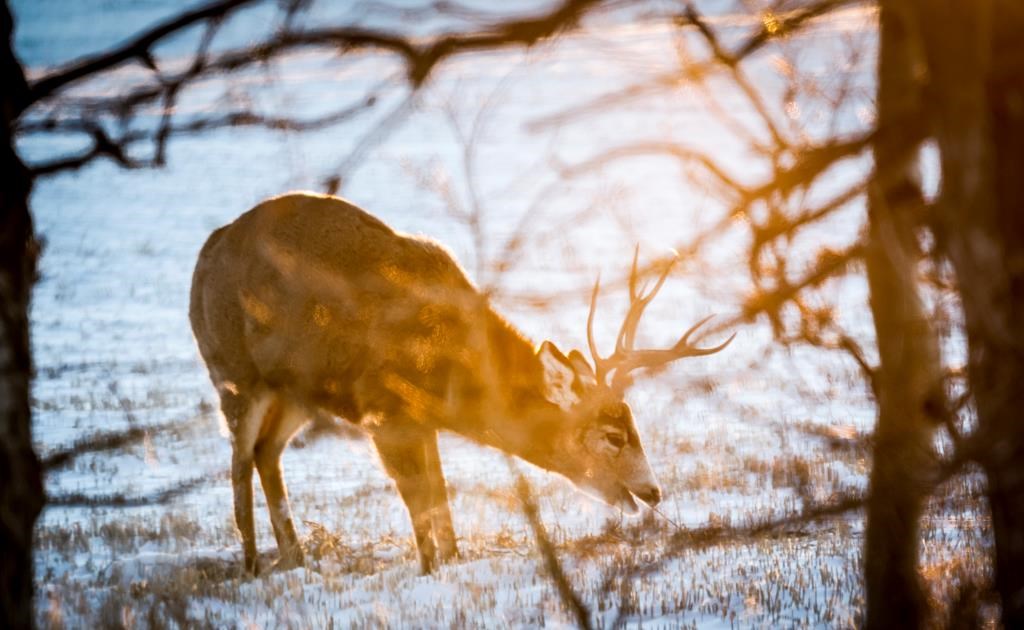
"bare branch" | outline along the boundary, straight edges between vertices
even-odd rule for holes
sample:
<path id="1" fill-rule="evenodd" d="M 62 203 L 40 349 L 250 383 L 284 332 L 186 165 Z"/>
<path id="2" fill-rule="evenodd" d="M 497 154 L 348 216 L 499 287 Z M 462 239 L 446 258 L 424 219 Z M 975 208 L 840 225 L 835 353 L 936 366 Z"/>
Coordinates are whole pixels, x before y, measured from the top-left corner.
<path id="1" fill-rule="evenodd" d="M 565 0 L 552 11 L 533 18 L 498 22 L 477 32 L 455 33 L 433 38 L 423 45 L 401 34 L 356 27 L 342 27 L 306 30 L 298 32 L 286 32 L 262 44 L 226 53 L 210 64 L 211 68 L 232 70 L 288 52 L 310 47 L 335 47 L 343 51 L 359 49 L 377 49 L 397 54 L 405 64 L 409 80 L 414 88 L 420 87 L 438 64 L 446 58 L 467 52 L 502 48 L 518 45 L 529 46 L 575 26 L 578 20 L 591 8 L 599 4 L 601 0 Z"/>
<path id="2" fill-rule="evenodd" d="M 359 139 L 354 147 L 335 170 L 334 174 L 325 179 L 324 186 L 329 194 L 336 193 L 353 168 L 361 161 L 366 152 L 378 145 L 388 137 L 410 114 L 415 108 L 418 98 L 419 92 L 414 90 L 375 125 Z"/>
<path id="3" fill-rule="evenodd" d="M 843 335 L 836 346 L 846 351 L 858 365 L 863 375 L 869 384 L 876 397 L 878 393 L 877 376 L 877 368 L 869 363 L 865 357 L 863 351 L 858 343 L 848 335 Z"/>
<path id="4" fill-rule="evenodd" d="M 661 155 L 673 158 L 685 165 L 698 164 L 711 174 L 733 195 L 740 196 L 746 194 L 745 189 L 710 157 L 703 153 L 671 142 L 657 141 L 631 143 L 610 149 L 579 163 L 561 167 L 560 174 L 564 177 L 577 177 L 608 164 L 619 160 L 642 156 Z"/>
<path id="5" fill-rule="evenodd" d="M 586 115 L 591 115 L 605 110 L 615 105 L 626 104 L 631 101 L 651 95 L 665 89 L 670 89 L 685 82 L 685 78 L 681 78 L 676 71 L 659 75 L 650 80 L 633 84 L 628 86 L 599 96 L 589 101 L 565 109 L 557 112 L 536 118 L 529 122 L 526 127 L 530 132 L 536 132 L 548 127 L 559 125 L 570 120 L 577 120 Z"/>
<path id="6" fill-rule="evenodd" d="M 555 584 L 559 595 L 562 601 L 574 616 L 577 627 L 587 630 L 591 629 L 590 612 L 576 593 L 567 578 L 551 542 L 540 519 L 538 509 L 529 482 L 517 471 L 516 492 L 521 504 L 523 511 L 532 530 L 547 571 Z"/>
<path id="7" fill-rule="evenodd" d="M 358 27 L 344 27 L 282 32 L 265 42 L 249 47 L 224 53 L 205 64 L 204 69 L 211 71 L 237 69 L 288 52 L 309 47 L 333 46 L 345 51 L 356 49 L 381 49 L 397 54 L 405 62 L 409 79 L 414 88 L 418 88 L 442 60 L 460 53 L 519 45 L 529 46 L 574 26 L 587 11 L 600 4 L 600 0 L 565 0 L 548 12 L 532 18 L 501 21 L 475 32 L 447 34 L 422 45 L 403 35 Z M 197 23 L 220 20 L 239 7 L 255 3 L 260 0 L 222 0 L 182 15 L 148 31 L 116 49 L 81 61 L 68 68 L 42 78 L 31 86 L 27 101 L 21 105 L 21 112 L 32 104 L 50 96 L 66 85 L 102 72 L 134 58 L 152 66 L 151 50 L 156 43 Z M 184 84 L 183 77 L 171 84 Z"/>
<path id="8" fill-rule="evenodd" d="M 786 528 L 805 525 L 829 518 L 837 517 L 862 508 L 867 500 L 863 494 L 852 493 L 825 502 L 811 505 L 798 512 L 780 516 L 753 520 L 744 526 L 732 526 L 712 525 L 689 529 L 678 528 L 670 539 L 664 554 L 653 562 L 619 568 L 605 579 L 602 591 L 608 593 L 619 583 L 654 573 L 660 570 L 682 550 L 698 550 L 727 543 L 753 540 Z"/>
<path id="9" fill-rule="evenodd" d="M 216 476 L 205 475 L 179 482 L 169 488 L 148 495 L 130 496 L 120 493 L 90 496 L 82 493 L 71 493 L 47 497 L 46 503 L 47 507 L 59 506 L 66 507 L 116 507 L 120 508 L 145 506 L 165 504 L 206 484 L 216 479 Z"/>
<path id="10" fill-rule="evenodd" d="M 183 422 L 175 421 L 162 424 L 149 426 L 135 426 L 123 431 L 97 434 L 78 439 L 72 445 L 55 451 L 40 459 L 42 466 L 47 472 L 64 468 L 71 464 L 76 458 L 89 453 L 96 453 L 120 449 L 139 443 L 150 436 L 172 430 L 180 430 L 196 421 L 203 416 L 199 416 Z"/>
<path id="11" fill-rule="evenodd" d="M 748 192 L 747 203 L 752 203 L 775 193 L 786 195 L 800 188 L 807 186 L 828 169 L 841 160 L 858 155 L 872 144 L 880 135 L 880 131 L 873 131 L 842 140 L 833 140 L 823 144 L 797 148 L 793 151 L 797 160 L 792 166 L 777 171 L 771 180 L 760 186 L 752 189 Z"/>
<path id="12" fill-rule="evenodd" d="M 167 424 L 162 427 L 134 427 L 121 432 L 109 433 L 85 437 L 78 440 L 70 447 L 56 451 L 42 459 L 41 463 L 44 469 L 50 471 L 66 467 L 72 463 L 74 459 L 87 453 L 95 453 L 119 449 L 142 441 L 153 432 L 168 428 Z"/>
<path id="13" fill-rule="evenodd" d="M 822 0 L 796 10 L 781 17 L 777 16 L 762 20 L 762 27 L 731 55 L 737 59 L 744 59 L 760 48 L 770 40 L 792 34 L 813 19 L 824 15 L 843 6 L 858 4 L 863 4 L 863 0 Z"/>
<path id="14" fill-rule="evenodd" d="M 52 131 L 85 133 L 93 136 L 94 141 L 91 147 L 79 154 L 33 165 L 29 167 L 34 177 L 46 176 L 80 168 L 99 158 L 109 158 L 126 168 L 141 168 L 157 165 L 153 159 L 140 159 L 128 157 L 130 148 L 137 144 L 157 141 L 157 133 L 144 131 L 129 131 L 117 138 L 111 138 L 98 124 L 84 120 L 66 120 L 47 119 L 23 123 L 18 130 L 21 134 L 43 133 Z M 377 103 L 378 97 L 371 94 L 361 102 L 316 118 L 306 119 L 272 116 L 248 110 L 239 110 L 216 116 L 194 118 L 185 123 L 169 126 L 164 132 L 166 140 L 178 136 L 185 136 L 228 127 L 257 127 L 278 131 L 310 131 L 327 128 L 345 121 L 372 107 Z"/>
<path id="15" fill-rule="evenodd" d="M 863 195 L 867 191 L 868 181 L 862 181 L 854 184 L 821 206 L 806 210 L 794 217 L 785 217 L 778 213 L 773 213 L 765 223 L 756 225 L 752 223 L 753 239 L 749 257 L 753 265 L 763 248 L 780 238 L 791 237 L 802 228 L 821 220 Z"/>
<path id="16" fill-rule="evenodd" d="M 839 251 L 824 249 L 820 252 L 815 265 L 795 282 L 782 281 L 772 292 L 754 294 L 747 299 L 743 308 L 743 319 L 750 321 L 759 314 L 769 314 L 777 312 L 783 304 L 791 300 L 806 288 L 817 286 L 847 269 L 848 265 L 863 256 L 865 246 L 861 243 L 856 243 L 843 250 Z M 720 328 L 716 326 L 712 330 Z"/>
<path id="17" fill-rule="evenodd" d="M 136 168 L 140 164 L 128 156 L 126 149 L 129 142 L 124 138 L 113 140 L 99 124 L 83 123 L 83 130 L 91 135 L 93 141 L 91 147 L 80 154 L 61 158 L 35 165 L 30 165 L 29 169 L 33 177 L 50 175 L 69 170 L 76 170 L 97 159 L 103 157 L 109 158 L 124 168 Z"/>
<path id="18" fill-rule="evenodd" d="M 527 127 L 532 131 L 558 124 L 602 111 L 610 107 L 648 96 L 661 90 L 677 87 L 689 80 L 700 81 L 720 68 L 723 61 L 727 67 L 735 67 L 773 40 L 796 32 L 814 18 L 846 5 L 858 4 L 861 0 L 824 0 L 782 16 L 773 16 L 773 20 L 763 21 L 760 29 L 748 38 L 733 53 L 720 48 L 720 55 L 715 55 L 711 61 L 689 65 L 672 72 L 661 74 L 648 81 L 640 82 L 599 96 L 587 102 L 533 120 Z M 685 24 L 690 23 L 689 16 L 685 15 L 677 19 Z M 701 21 L 692 25 L 699 28 L 706 25 Z M 762 102 L 757 96 L 755 105 Z M 707 34 L 714 36 L 708 28 Z"/>
<path id="19" fill-rule="evenodd" d="M 738 60 L 744 57 L 735 57 L 724 50 L 719 42 L 715 33 L 705 22 L 691 2 L 686 7 L 685 19 L 677 20 L 677 23 L 694 25 L 704 38 L 715 59 L 728 69 L 734 81 L 759 115 L 762 122 L 771 135 L 777 150 L 785 148 L 788 144 L 779 130 L 760 95 L 747 78 L 741 68 Z"/>
<path id="20" fill-rule="evenodd" d="M 105 53 L 86 58 L 42 78 L 31 85 L 27 100 L 21 104 L 21 112 L 32 104 L 48 97 L 66 85 L 117 66 L 134 58 L 151 68 L 156 67 L 151 55 L 152 49 L 157 43 L 170 36 L 178 33 L 197 23 L 224 18 L 238 8 L 256 3 L 263 0 L 221 0 L 192 11 L 186 12 L 143 33 L 119 47 Z"/>

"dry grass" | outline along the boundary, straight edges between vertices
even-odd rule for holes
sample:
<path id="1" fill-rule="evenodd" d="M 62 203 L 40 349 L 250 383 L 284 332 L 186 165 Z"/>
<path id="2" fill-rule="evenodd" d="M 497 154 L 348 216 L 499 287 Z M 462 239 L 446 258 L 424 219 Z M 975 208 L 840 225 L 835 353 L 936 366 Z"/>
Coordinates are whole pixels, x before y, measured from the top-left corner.
<path id="1" fill-rule="evenodd" d="M 546 576 L 510 484 L 454 475 L 451 492 L 462 557 L 430 577 L 418 577 L 413 545 L 399 503 L 388 483 L 368 483 L 342 496 L 326 497 L 316 487 L 296 489 L 292 500 L 301 519 L 303 506 L 316 505 L 320 517 L 302 519 L 308 568 L 252 579 L 240 574 L 229 504 L 214 506 L 224 521 L 216 528 L 202 519 L 208 503 L 177 500 L 167 507 L 133 512 L 84 508 L 39 526 L 36 543 L 41 555 L 38 619 L 43 628 L 82 625 L 129 628 L 210 627 L 240 624 L 331 627 L 409 626 L 458 627 L 494 624 L 533 625 L 572 623 Z M 661 513 L 628 520 L 600 509 L 581 523 L 559 518 L 589 504 L 550 477 L 537 475 L 535 485 L 543 519 L 568 578 L 599 628 L 621 623 L 683 627 L 710 624 L 854 627 L 863 608 L 860 557 L 862 524 L 857 514 L 781 530 L 752 539 L 722 537 L 720 542 L 679 548 L 680 533 L 699 527 L 743 526 L 767 515 L 797 511 L 809 501 L 843 494 L 867 469 L 854 450 L 816 449 L 753 451 L 726 432 L 709 431 L 700 442 L 667 439 L 654 455 L 669 499 Z M 974 619 L 992 619 L 993 611 L 985 595 L 989 579 L 987 517 L 982 510 L 976 474 L 949 481 L 924 522 L 922 573 L 940 616 L 970 608 Z M 620 576 L 654 562 L 658 571 L 627 579 Z M 273 559 L 273 545 L 264 534 L 267 564 Z"/>

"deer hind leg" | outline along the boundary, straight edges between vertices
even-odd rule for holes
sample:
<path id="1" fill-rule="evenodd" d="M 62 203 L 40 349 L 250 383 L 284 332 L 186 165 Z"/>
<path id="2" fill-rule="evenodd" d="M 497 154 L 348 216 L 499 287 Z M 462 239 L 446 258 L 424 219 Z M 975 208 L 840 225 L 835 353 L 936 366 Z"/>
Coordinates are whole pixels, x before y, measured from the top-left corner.
<path id="1" fill-rule="evenodd" d="M 433 538 L 431 488 L 426 455 L 426 439 L 419 429 L 404 425 L 400 428 L 390 427 L 382 432 L 374 432 L 373 439 L 382 462 L 387 472 L 393 479 L 410 515 L 422 571 L 425 575 L 433 571 L 436 561 L 436 546 Z"/>
<path id="2" fill-rule="evenodd" d="M 430 486 L 432 529 L 440 561 L 444 562 L 457 557 L 458 552 L 447 493 L 447 489 L 437 444 L 437 434 L 435 432 L 424 441 L 425 459 Z"/>
<path id="3" fill-rule="evenodd" d="M 253 514 L 253 489 L 252 485 L 253 469 L 253 460 L 251 452 L 247 454 L 236 448 L 233 453 L 232 460 L 232 482 L 234 498 L 234 515 L 236 524 L 242 540 L 243 556 L 243 564 L 245 571 L 251 575 L 256 575 L 258 571 Z"/>
<path id="4" fill-rule="evenodd" d="M 304 557 L 292 516 L 281 467 L 281 455 L 291 438 L 308 419 L 307 415 L 297 406 L 279 398 L 266 411 L 255 447 L 255 462 L 264 491 L 279 552 L 279 558 L 273 569 L 289 569 L 304 565 Z"/>
<path id="5" fill-rule="evenodd" d="M 258 563 L 253 512 L 253 488 L 254 444 L 260 421 L 267 408 L 268 401 L 259 399 L 255 400 L 235 392 L 221 391 L 221 404 L 227 425 L 232 433 L 232 459 L 231 472 L 234 503 L 234 517 L 242 541 L 244 570 L 252 575 L 258 574 Z"/>

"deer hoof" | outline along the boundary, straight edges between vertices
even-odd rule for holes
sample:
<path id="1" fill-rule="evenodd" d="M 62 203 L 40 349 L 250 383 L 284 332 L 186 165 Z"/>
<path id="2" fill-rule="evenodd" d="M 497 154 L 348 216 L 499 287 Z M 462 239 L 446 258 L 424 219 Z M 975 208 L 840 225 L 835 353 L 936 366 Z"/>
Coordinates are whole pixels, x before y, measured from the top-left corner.
<path id="1" fill-rule="evenodd" d="M 246 558 L 243 562 L 243 570 L 242 574 L 244 578 L 253 579 L 261 574 L 259 562 L 257 558 Z"/>
<path id="2" fill-rule="evenodd" d="M 286 571 L 305 566 L 304 556 L 301 550 L 294 550 L 284 553 L 273 563 L 268 572 L 277 572 Z"/>
<path id="3" fill-rule="evenodd" d="M 459 554 L 458 549 L 453 545 L 449 547 L 442 545 L 438 553 L 438 558 L 440 563 L 449 563 L 459 559 Z"/>

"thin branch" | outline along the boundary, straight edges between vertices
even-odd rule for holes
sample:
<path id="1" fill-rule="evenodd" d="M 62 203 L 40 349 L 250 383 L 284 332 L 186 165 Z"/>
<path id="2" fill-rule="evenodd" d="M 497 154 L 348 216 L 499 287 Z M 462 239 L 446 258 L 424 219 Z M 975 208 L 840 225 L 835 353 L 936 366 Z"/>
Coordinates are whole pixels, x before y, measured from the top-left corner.
<path id="1" fill-rule="evenodd" d="M 91 135 L 93 141 L 90 147 L 82 153 L 72 156 L 59 158 L 51 161 L 29 166 L 30 173 L 34 177 L 50 175 L 69 170 L 76 170 L 99 158 L 105 157 L 109 158 L 124 168 L 135 168 L 140 165 L 137 161 L 129 157 L 126 151 L 127 143 L 124 138 L 116 140 L 112 139 L 101 126 L 87 124 L 84 130 Z"/>
<path id="2" fill-rule="evenodd" d="M 576 177 L 615 160 L 650 154 L 664 154 L 686 162 L 695 162 L 705 167 L 728 189 L 738 195 L 739 201 L 709 228 L 701 232 L 687 243 L 676 247 L 674 251 L 684 260 L 694 256 L 713 238 L 723 233 L 734 220 L 747 214 L 752 205 L 772 195 L 786 195 L 799 188 L 809 186 L 826 170 L 839 161 L 858 155 L 881 134 L 875 130 L 846 140 L 838 140 L 801 149 L 793 166 L 776 173 L 771 181 L 753 188 L 745 188 L 708 157 L 698 152 L 667 142 L 636 143 L 615 148 L 575 165 L 561 167 L 561 173 L 567 177 Z M 855 186 L 815 211 L 811 211 L 803 217 L 808 221 L 824 216 L 859 194 L 861 189 Z M 667 259 L 659 258 L 651 261 L 641 273 L 647 273 L 665 264 Z M 589 298 L 591 286 L 563 294 Z M 549 303 L 549 299 L 531 296 L 524 298 L 527 303 Z M 721 332 L 726 322 L 735 325 L 738 321 L 729 320 L 711 328 L 708 332 Z M 606 285 L 612 288 L 626 287 L 626 278 Z M 742 315 L 737 317 L 741 322 L 747 319 Z M 754 306 L 752 313 L 762 312 Z"/>
<path id="3" fill-rule="evenodd" d="M 752 223 L 753 239 L 749 256 L 752 261 L 756 261 L 762 249 L 781 238 L 792 237 L 797 231 L 829 216 L 834 212 L 846 206 L 867 192 L 868 181 L 864 180 L 854 184 L 821 206 L 805 210 L 793 218 L 784 217 L 779 213 L 773 213 L 767 221 L 756 225 Z"/>
<path id="4" fill-rule="evenodd" d="M 354 11 L 362 15 L 382 15 L 392 19 L 398 17 L 407 22 L 417 22 L 436 19 L 440 15 L 447 17 L 452 17 L 479 24 L 486 24 L 494 21 L 500 16 L 493 12 L 485 9 L 500 6 L 500 3 L 491 4 L 483 4 L 478 7 L 472 7 L 450 0 L 437 0 L 416 6 L 411 6 L 405 2 L 386 2 L 378 0 L 368 1 L 355 3 Z"/>
<path id="5" fill-rule="evenodd" d="M 851 263 L 862 258 L 864 251 L 863 243 L 858 242 L 842 250 L 823 249 L 819 252 L 817 262 L 804 275 L 794 282 L 783 280 L 770 292 L 760 292 L 748 297 L 743 306 L 743 314 L 738 317 L 745 321 L 751 321 L 758 315 L 776 313 L 785 303 L 790 301 L 802 291 L 808 288 L 817 286 L 829 279 L 845 271 Z M 711 327 L 708 333 L 712 333 L 726 323 Z"/>
<path id="6" fill-rule="evenodd" d="M 223 18 L 243 6 L 254 4 L 263 0 L 221 0 L 180 15 L 140 34 L 128 42 L 110 51 L 89 57 L 74 63 L 70 66 L 45 76 L 31 85 L 27 100 L 22 104 L 19 111 L 23 111 L 32 104 L 48 97 L 67 85 L 110 69 L 135 58 L 151 68 L 155 67 L 151 51 L 157 43 L 188 28 L 197 23 Z"/>
<path id="7" fill-rule="evenodd" d="M 418 90 L 413 90 L 392 110 L 358 140 L 356 144 L 335 170 L 335 174 L 324 180 L 324 186 L 329 194 L 335 194 L 356 165 L 360 163 L 367 152 L 382 142 L 413 112 L 418 101 L 419 94 Z"/>
<path id="8" fill-rule="evenodd" d="M 852 492 L 821 502 L 814 502 L 801 510 L 779 516 L 748 520 L 746 525 L 736 526 L 709 525 L 702 527 L 687 529 L 671 523 L 675 531 L 669 540 L 662 555 L 656 560 L 630 566 L 620 566 L 604 579 L 601 592 L 610 593 L 617 584 L 652 574 L 662 569 L 669 562 L 678 558 L 682 551 L 691 551 L 731 543 L 748 543 L 788 528 L 808 525 L 823 520 L 842 516 L 865 507 L 871 495 L 859 492 Z M 965 465 L 971 462 L 976 453 L 974 444 L 966 444 L 947 459 L 937 462 L 932 473 L 925 479 L 930 492 L 964 470 Z M 621 613 L 615 624 L 622 620 Z"/>
<path id="9" fill-rule="evenodd" d="M 609 107 L 648 96 L 658 91 L 677 87 L 689 80 L 703 81 L 705 77 L 719 68 L 719 59 L 708 62 L 693 64 L 672 72 L 658 75 L 650 80 L 633 84 L 599 96 L 587 102 L 569 107 L 565 110 L 534 119 L 526 127 L 532 132 L 549 126 L 561 124 L 568 120 L 602 111 Z M 736 66 L 773 40 L 794 33 L 812 19 L 842 6 L 859 3 L 861 0 L 824 0 L 769 22 L 771 27 L 764 23 L 760 29 L 748 38 L 733 52 L 722 50 L 722 59 L 728 60 L 730 65 Z"/>
<path id="10" fill-rule="evenodd" d="M 536 502 L 529 484 L 522 474 L 517 472 L 516 491 L 524 513 L 532 529 L 540 553 L 544 561 L 546 570 L 555 584 L 562 601 L 573 615 L 578 627 L 587 630 L 591 629 L 590 613 L 574 590 L 561 566 L 553 545 L 550 540 L 540 519 Z"/>
<path id="11" fill-rule="evenodd" d="M 678 553 L 684 550 L 698 550 L 722 544 L 755 540 L 783 529 L 810 524 L 824 519 L 837 517 L 862 508 L 868 500 L 864 494 L 854 493 L 809 506 L 798 512 L 780 516 L 753 520 L 743 526 L 728 526 L 712 525 L 688 529 L 679 528 L 670 538 L 664 554 L 654 561 L 632 566 L 620 567 L 605 579 L 601 591 L 606 593 L 611 592 L 616 584 L 651 574 L 660 570 L 669 562 L 679 557 Z"/>
<path id="12" fill-rule="evenodd" d="M 498 101 L 498 97 L 504 94 L 510 82 L 512 74 L 508 72 L 488 94 L 474 115 L 467 132 L 460 123 L 456 110 L 450 103 L 443 110 L 452 131 L 462 149 L 461 155 L 462 177 L 466 188 L 468 211 L 461 211 L 459 202 L 455 199 L 448 199 L 449 210 L 453 211 L 459 221 L 465 224 L 471 235 L 473 242 L 476 281 L 480 287 L 491 287 L 492 283 L 485 277 L 488 259 L 487 242 L 485 234 L 486 207 L 482 199 L 476 175 L 476 161 L 478 142 Z"/>
<path id="13" fill-rule="evenodd" d="M 422 44 L 413 39 L 401 34 L 358 27 L 335 27 L 283 33 L 261 44 L 224 53 L 209 63 L 211 69 L 234 70 L 286 53 L 313 47 L 333 47 L 345 52 L 364 49 L 388 51 L 400 57 L 405 65 L 408 78 L 414 89 L 420 87 L 440 62 L 449 57 L 468 52 L 497 49 L 518 45 L 529 46 L 575 26 L 586 10 L 600 4 L 601 0 L 566 0 L 550 12 L 533 18 L 496 23 L 477 32 L 455 33 L 434 38 Z"/>
<path id="14" fill-rule="evenodd" d="M 205 475 L 179 482 L 169 488 L 148 495 L 130 496 L 120 493 L 91 496 L 78 492 L 46 497 L 46 503 L 47 507 L 59 506 L 64 507 L 115 507 L 119 508 L 158 505 L 165 504 L 202 486 L 216 479 L 216 476 Z"/>
<path id="15" fill-rule="evenodd" d="M 878 395 L 877 372 L 877 368 L 868 362 L 860 345 L 851 337 L 843 334 L 837 343 L 837 347 L 845 351 L 856 362 L 876 397 Z"/>
<path id="16" fill-rule="evenodd" d="M 762 20 L 761 28 L 731 55 L 737 59 L 744 59 L 773 39 L 789 35 L 803 27 L 807 23 L 813 19 L 824 15 L 843 6 L 859 4 L 864 4 L 863 0 L 822 0 L 791 12 L 781 17 L 777 16 Z"/>
<path id="17" fill-rule="evenodd" d="M 93 146 L 79 154 L 33 165 L 29 167 L 34 177 L 53 175 L 70 170 L 76 170 L 99 158 L 109 158 L 126 168 L 140 168 L 158 165 L 153 160 L 129 158 L 129 149 L 138 143 L 158 141 L 156 132 L 140 131 L 128 131 L 116 139 L 109 137 L 103 129 L 91 121 L 79 120 L 61 121 L 52 119 L 23 123 L 18 130 L 21 134 L 53 132 L 86 133 L 94 137 Z M 279 131 L 309 131 L 323 129 L 343 122 L 376 105 L 378 96 L 370 95 L 361 102 L 316 118 L 304 119 L 271 116 L 248 110 L 240 110 L 216 116 L 194 118 L 184 123 L 170 126 L 164 131 L 166 140 L 178 136 L 185 136 L 228 127 L 256 127 Z"/>
<path id="18" fill-rule="evenodd" d="M 143 441 L 149 436 L 171 430 L 180 430 L 201 418 L 201 415 L 184 422 L 176 421 L 150 426 L 137 426 L 121 431 L 104 433 L 87 436 L 77 440 L 69 446 L 52 452 L 41 459 L 41 466 L 48 472 L 65 468 L 77 458 L 86 454 L 104 452 L 128 447 Z"/>
<path id="19" fill-rule="evenodd" d="M 839 161 L 858 155 L 873 144 L 882 134 L 880 130 L 874 130 L 845 139 L 834 139 L 822 144 L 813 145 L 794 149 L 795 161 L 790 167 L 778 170 L 771 180 L 760 186 L 749 190 L 747 200 L 748 204 L 777 193 L 784 196 L 798 189 L 809 186 L 815 179 Z M 886 135 L 896 135 L 892 130 Z"/>
<path id="20" fill-rule="evenodd" d="M 87 453 L 94 453 L 115 450 L 141 442 L 153 431 L 169 427 L 165 425 L 164 427 L 133 427 L 124 431 L 85 437 L 76 441 L 72 446 L 54 452 L 42 459 L 41 463 L 44 470 L 51 471 L 67 467 L 78 457 Z"/>
<path id="21" fill-rule="evenodd" d="M 195 54 L 190 68 L 175 82 L 168 85 L 165 92 L 163 110 L 160 123 L 156 134 L 155 147 L 152 161 L 154 165 L 162 167 L 165 163 L 167 142 L 172 124 L 172 118 L 177 97 L 182 87 L 190 78 L 199 76 L 203 71 L 205 67 L 210 46 L 222 23 L 222 18 L 218 17 L 207 21 L 206 27 Z"/>
<path id="22" fill-rule="evenodd" d="M 778 151 L 788 146 L 760 95 L 747 78 L 740 66 L 739 60 L 744 57 L 736 57 L 724 50 L 713 30 L 706 23 L 693 4 L 689 3 L 686 8 L 685 19 L 681 18 L 676 22 L 682 25 L 689 24 L 695 26 L 706 42 L 716 60 L 729 70 L 734 82 L 741 90 L 760 117 L 763 124 L 772 137 Z"/>
<path id="23" fill-rule="evenodd" d="M 345 121 L 377 104 L 377 96 L 371 94 L 361 102 L 337 111 L 314 118 L 304 119 L 264 115 L 256 112 L 241 110 L 215 117 L 194 119 L 172 128 L 170 133 L 181 135 L 203 132 L 213 129 L 228 127 L 259 127 L 272 130 L 295 132 L 313 131 L 323 129 Z"/>
<path id="24" fill-rule="evenodd" d="M 560 170 L 561 176 L 569 178 L 576 177 L 612 162 L 628 158 L 655 155 L 661 155 L 671 157 L 684 164 L 698 164 L 711 174 L 734 195 L 742 196 L 746 195 L 746 189 L 705 153 L 670 142 L 658 141 L 632 142 L 631 143 L 610 149 L 586 160 L 569 166 L 563 166 Z"/>
<path id="25" fill-rule="evenodd" d="M 595 114 L 617 105 L 626 104 L 634 100 L 649 96 L 663 90 L 679 86 L 684 83 L 686 79 L 680 77 L 677 72 L 671 72 L 655 76 L 650 80 L 633 84 L 599 96 L 580 104 L 572 106 L 554 113 L 535 118 L 527 123 L 526 129 L 531 132 L 538 132 L 548 127 L 560 125 L 569 120 L 577 120 L 584 116 Z"/>
<path id="26" fill-rule="evenodd" d="M 281 32 L 263 43 L 223 53 L 203 66 L 207 71 L 232 70 L 268 60 L 272 57 L 303 48 L 329 46 L 345 51 L 357 49 L 378 49 L 395 53 L 405 62 L 408 78 L 414 88 L 421 86 L 436 66 L 444 59 L 465 52 L 502 48 L 517 45 L 529 46 L 575 26 L 587 11 L 600 4 L 602 0 L 565 0 L 549 12 L 530 18 L 500 21 L 474 32 L 454 33 L 434 38 L 423 44 L 401 34 L 358 27 L 343 27 Z M 146 32 L 118 48 L 103 54 L 86 59 L 68 68 L 42 78 L 31 86 L 29 96 L 19 111 L 52 95 L 68 84 L 95 75 L 132 59 L 141 59 L 151 65 L 151 49 L 158 42 L 199 22 L 220 20 L 239 7 L 254 3 L 260 0 L 223 0 L 182 15 Z"/>

